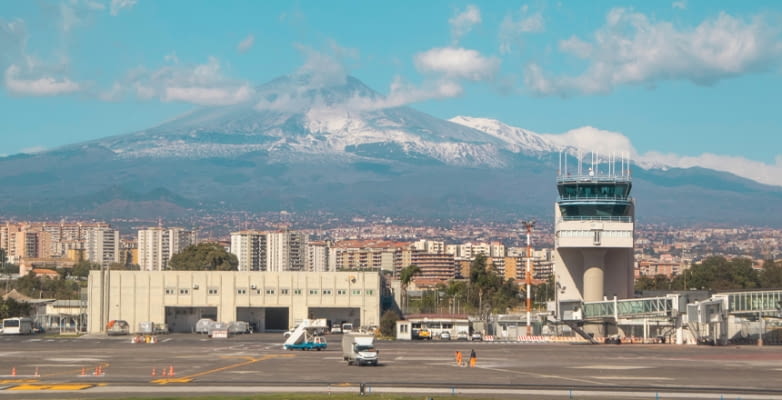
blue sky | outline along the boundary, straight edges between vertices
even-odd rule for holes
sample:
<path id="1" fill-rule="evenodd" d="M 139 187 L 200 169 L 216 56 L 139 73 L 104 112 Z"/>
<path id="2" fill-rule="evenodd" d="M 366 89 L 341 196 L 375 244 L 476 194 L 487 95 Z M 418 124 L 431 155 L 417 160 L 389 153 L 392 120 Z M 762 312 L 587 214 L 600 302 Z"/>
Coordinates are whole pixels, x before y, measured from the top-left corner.
<path id="1" fill-rule="evenodd" d="M 521 2 L 405 1 L 383 2 L 347 1 L 236 1 L 67 0 L 63 1 L 0 1 L 0 92 L 2 155 L 36 151 L 148 128 L 196 107 L 251 101 L 254 87 L 281 75 L 308 72 L 330 76 L 351 74 L 383 94 L 393 94 L 397 104 L 405 104 L 445 119 L 458 115 L 491 118 L 539 133 L 574 135 L 599 147 L 630 152 L 636 160 L 673 166 L 703 166 L 725 170 L 763 182 L 782 185 L 782 4 L 777 1 L 535 1 Z"/>

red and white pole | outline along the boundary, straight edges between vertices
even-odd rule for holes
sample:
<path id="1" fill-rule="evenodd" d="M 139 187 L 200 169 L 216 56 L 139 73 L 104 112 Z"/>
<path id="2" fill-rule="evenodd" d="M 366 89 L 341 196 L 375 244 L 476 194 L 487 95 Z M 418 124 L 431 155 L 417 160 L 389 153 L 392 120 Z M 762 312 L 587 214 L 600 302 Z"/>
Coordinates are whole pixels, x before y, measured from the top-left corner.
<path id="1" fill-rule="evenodd" d="M 532 335 L 531 321 L 532 301 L 531 293 L 532 271 L 531 258 L 532 260 L 531 232 L 534 226 L 534 221 L 523 222 L 526 229 L 527 256 L 525 277 L 526 285 L 526 311 L 527 337 Z"/>

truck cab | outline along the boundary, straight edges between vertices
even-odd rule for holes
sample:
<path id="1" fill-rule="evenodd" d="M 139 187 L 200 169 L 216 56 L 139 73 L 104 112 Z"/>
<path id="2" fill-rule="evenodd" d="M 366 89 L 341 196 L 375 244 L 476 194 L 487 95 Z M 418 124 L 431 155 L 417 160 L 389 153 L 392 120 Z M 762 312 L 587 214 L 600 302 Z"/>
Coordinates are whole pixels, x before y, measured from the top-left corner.
<path id="1" fill-rule="evenodd" d="M 376 350 L 374 346 L 374 336 L 365 334 L 344 334 L 342 341 L 343 358 L 350 365 L 378 365 L 379 351 Z"/>

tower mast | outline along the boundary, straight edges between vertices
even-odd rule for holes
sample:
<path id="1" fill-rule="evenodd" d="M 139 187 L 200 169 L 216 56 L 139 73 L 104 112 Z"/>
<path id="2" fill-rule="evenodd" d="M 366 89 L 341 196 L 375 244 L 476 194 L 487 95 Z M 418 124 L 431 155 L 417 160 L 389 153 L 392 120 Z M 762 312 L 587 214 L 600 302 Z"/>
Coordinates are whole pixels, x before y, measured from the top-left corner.
<path id="1" fill-rule="evenodd" d="M 531 261 L 532 257 L 531 236 L 532 229 L 534 228 L 535 222 L 533 221 L 525 221 L 523 224 L 526 230 L 526 234 L 527 254 L 525 278 L 526 286 L 526 312 L 527 336 L 532 336 L 531 327 L 531 320 L 532 300 L 531 293 L 532 271 Z"/>

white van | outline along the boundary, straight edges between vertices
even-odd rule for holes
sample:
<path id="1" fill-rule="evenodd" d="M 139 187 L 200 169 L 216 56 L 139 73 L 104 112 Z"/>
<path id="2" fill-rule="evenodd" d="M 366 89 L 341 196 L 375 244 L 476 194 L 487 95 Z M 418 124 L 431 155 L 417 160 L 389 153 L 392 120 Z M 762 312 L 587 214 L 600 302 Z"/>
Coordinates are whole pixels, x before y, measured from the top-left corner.
<path id="1" fill-rule="evenodd" d="M 350 333 L 353 331 L 353 327 L 352 323 L 343 323 L 342 326 L 342 333 L 345 334 Z"/>

